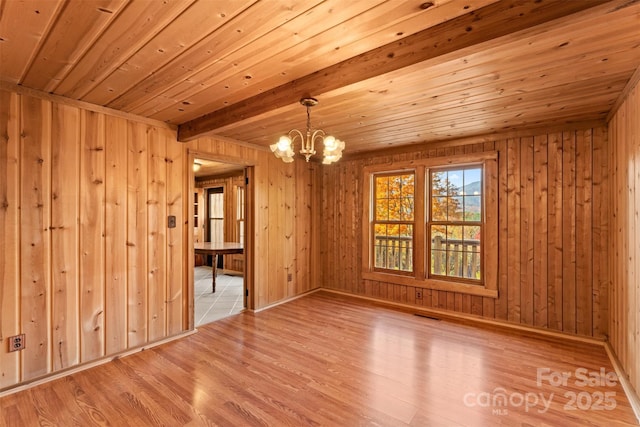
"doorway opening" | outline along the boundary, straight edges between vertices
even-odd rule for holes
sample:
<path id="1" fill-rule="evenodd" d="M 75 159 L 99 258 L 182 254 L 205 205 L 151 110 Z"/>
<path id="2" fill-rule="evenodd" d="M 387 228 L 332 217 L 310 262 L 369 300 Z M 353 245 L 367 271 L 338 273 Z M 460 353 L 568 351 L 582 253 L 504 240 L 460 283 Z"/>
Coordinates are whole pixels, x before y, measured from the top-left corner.
<path id="1" fill-rule="evenodd" d="M 193 199 L 191 219 L 193 230 L 190 268 L 192 268 L 190 283 L 192 308 L 190 318 L 191 325 L 195 327 L 237 314 L 249 307 L 247 297 L 252 287 L 250 266 L 247 260 L 251 251 L 251 242 L 247 240 L 247 218 L 251 218 L 251 204 L 248 196 L 249 176 L 252 172 L 252 167 L 245 164 L 219 160 L 202 153 L 190 153 L 189 159 L 193 167 L 190 182 L 190 188 Z"/>

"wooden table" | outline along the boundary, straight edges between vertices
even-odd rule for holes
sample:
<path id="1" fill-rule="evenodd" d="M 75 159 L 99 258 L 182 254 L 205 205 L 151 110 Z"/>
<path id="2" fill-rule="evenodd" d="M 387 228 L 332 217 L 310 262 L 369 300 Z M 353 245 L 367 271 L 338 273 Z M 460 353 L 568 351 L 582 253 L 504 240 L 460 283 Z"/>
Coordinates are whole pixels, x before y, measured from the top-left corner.
<path id="1" fill-rule="evenodd" d="M 235 242 L 194 242 L 194 249 L 195 253 L 209 255 L 213 255 L 212 280 L 212 292 L 215 292 L 216 282 L 216 272 L 218 257 L 218 255 L 233 254 L 243 254 L 243 244 Z"/>

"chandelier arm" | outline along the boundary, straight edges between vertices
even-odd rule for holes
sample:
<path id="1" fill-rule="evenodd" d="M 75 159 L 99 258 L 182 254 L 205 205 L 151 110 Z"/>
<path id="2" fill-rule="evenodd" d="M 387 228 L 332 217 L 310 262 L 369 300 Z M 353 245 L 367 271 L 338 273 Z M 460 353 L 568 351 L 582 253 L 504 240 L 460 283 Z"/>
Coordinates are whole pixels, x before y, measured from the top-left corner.
<path id="1" fill-rule="evenodd" d="M 301 145 L 304 145 L 304 137 L 302 133 L 297 129 L 293 129 L 288 132 L 288 135 L 292 142 L 292 150 L 296 139 L 300 140 Z"/>
<path id="2" fill-rule="evenodd" d="M 324 131 L 322 130 L 315 130 L 312 135 L 311 138 L 311 143 L 312 151 L 314 148 L 314 144 L 315 146 L 316 141 L 323 142 L 326 135 Z"/>

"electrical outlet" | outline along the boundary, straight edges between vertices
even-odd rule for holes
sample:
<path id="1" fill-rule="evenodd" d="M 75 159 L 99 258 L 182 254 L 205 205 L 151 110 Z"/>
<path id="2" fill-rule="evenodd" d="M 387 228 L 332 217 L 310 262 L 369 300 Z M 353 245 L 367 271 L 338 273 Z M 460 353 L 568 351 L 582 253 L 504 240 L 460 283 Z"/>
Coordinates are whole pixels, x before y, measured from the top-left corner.
<path id="1" fill-rule="evenodd" d="M 10 352 L 19 351 L 25 349 L 26 343 L 25 338 L 25 334 L 21 334 L 15 336 L 9 337 L 9 350 Z"/>
<path id="2" fill-rule="evenodd" d="M 423 295 L 421 290 L 416 290 L 415 297 L 417 299 L 422 299 Z"/>
<path id="3" fill-rule="evenodd" d="M 287 282 L 291 282 L 292 280 L 292 275 L 293 274 L 289 273 L 287 275 Z"/>

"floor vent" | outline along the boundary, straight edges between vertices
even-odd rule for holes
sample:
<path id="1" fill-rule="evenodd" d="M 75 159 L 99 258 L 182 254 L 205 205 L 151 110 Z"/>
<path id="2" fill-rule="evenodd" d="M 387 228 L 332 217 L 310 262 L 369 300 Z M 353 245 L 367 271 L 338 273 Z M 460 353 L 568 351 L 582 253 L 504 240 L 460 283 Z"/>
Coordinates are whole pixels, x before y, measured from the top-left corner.
<path id="1" fill-rule="evenodd" d="M 426 318 L 432 320 L 440 321 L 441 319 L 427 315 L 418 313 L 414 313 L 415 316 Z"/>

